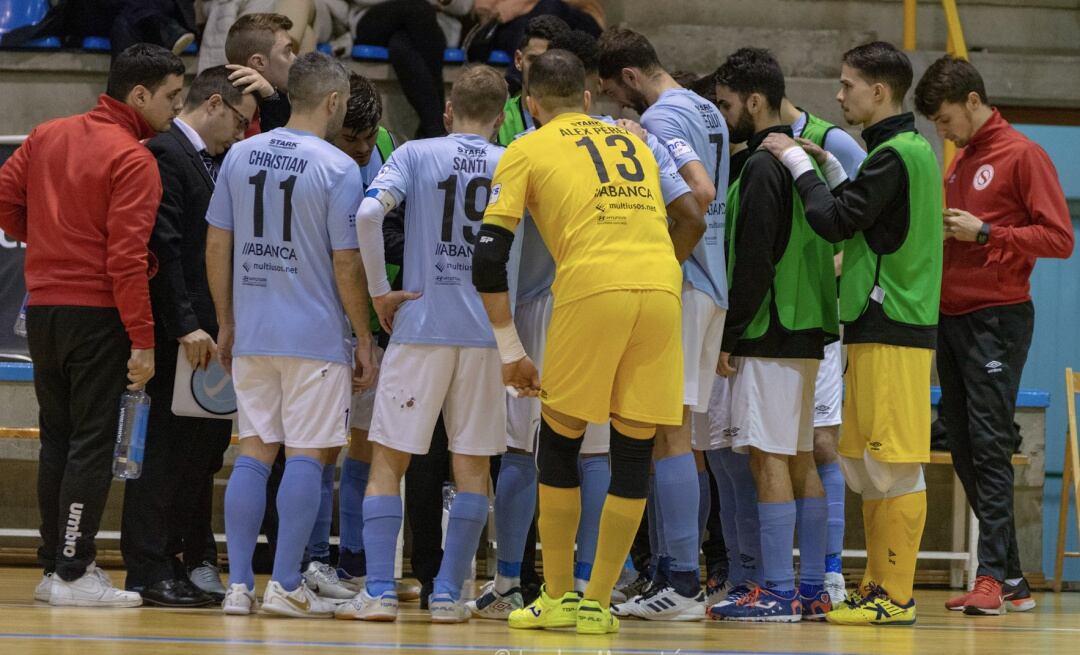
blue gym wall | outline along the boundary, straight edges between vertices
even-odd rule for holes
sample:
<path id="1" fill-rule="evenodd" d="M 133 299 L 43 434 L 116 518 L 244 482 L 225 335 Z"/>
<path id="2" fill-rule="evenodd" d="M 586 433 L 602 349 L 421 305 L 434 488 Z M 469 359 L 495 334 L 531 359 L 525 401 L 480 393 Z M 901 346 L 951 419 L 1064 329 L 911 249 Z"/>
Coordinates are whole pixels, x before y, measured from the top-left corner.
<path id="1" fill-rule="evenodd" d="M 1067 400 L 1064 390 L 1064 370 L 1067 365 L 1080 370 L 1080 255 L 1075 254 L 1067 260 L 1039 260 L 1032 278 L 1032 294 L 1036 309 L 1036 321 L 1033 341 L 1021 387 L 1042 389 L 1050 392 L 1051 402 L 1046 419 L 1046 477 L 1044 497 L 1044 536 L 1043 569 L 1048 578 L 1053 575 L 1057 535 L 1057 523 L 1060 504 Z M 1015 126 L 1043 147 L 1053 160 L 1073 214 L 1073 230 L 1080 245 L 1080 127 L 1032 125 Z M 1080 559 L 1066 560 L 1064 580 L 1080 580 Z M 1070 529 L 1069 550 L 1077 550 L 1077 534 Z"/>

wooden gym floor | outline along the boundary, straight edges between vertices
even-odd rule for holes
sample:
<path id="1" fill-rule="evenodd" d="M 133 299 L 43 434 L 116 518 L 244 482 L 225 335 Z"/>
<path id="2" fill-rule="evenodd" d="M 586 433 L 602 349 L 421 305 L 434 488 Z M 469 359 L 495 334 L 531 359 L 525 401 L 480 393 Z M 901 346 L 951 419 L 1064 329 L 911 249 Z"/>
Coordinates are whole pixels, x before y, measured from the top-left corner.
<path id="1" fill-rule="evenodd" d="M 580 637 L 571 632 L 513 632 L 501 623 L 475 620 L 465 625 L 432 626 L 415 603 L 406 604 L 401 618 L 394 624 L 274 618 L 269 616 L 227 617 L 215 609 L 171 610 L 157 608 L 108 610 L 54 608 L 32 601 L 32 593 L 41 573 L 33 568 L 0 568 L 0 652 L 5 655 L 62 654 L 82 655 L 111 654 L 187 655 L 340 652 L 433 654 L 462 653 L 500 655 L 553 654 L 662 654 L 701 655 L 715 653 L 857 653 L 929 655 L 1061 653 L 1074 652 L 1080 639 L 1080 594 L 1037 593 L 1038 607 L 1030 613 L 974 618 L 948 612 L 941 606 L 951 591 L 918 589 L 919 623 L 913 628 L 854 628 L 815 624 L 777 625 L 736 625 L 715 622 L 687 623 L 650 623 L 624 620 L 620 634 L 610 637 Z M 123 573 L 113 572 L 115 582 Z"/>

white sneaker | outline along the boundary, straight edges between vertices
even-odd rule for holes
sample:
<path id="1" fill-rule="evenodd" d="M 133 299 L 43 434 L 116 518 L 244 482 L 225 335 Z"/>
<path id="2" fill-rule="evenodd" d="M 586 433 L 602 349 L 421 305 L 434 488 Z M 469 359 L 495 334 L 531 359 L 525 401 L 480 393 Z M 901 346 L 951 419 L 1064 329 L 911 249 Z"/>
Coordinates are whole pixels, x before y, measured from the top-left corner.
<path id="1" fill-rule="evenodd" d="M 223 597 L 227 592 L 220 578 L 220 568 L 205 560 L 200 566 L 191 570 L 188 575 L 189 579 L 194 586 L 204 592 L 216 597 Z"/>
<path id="2" fill-rule="evenodd" d="M 396 584 L 396 594 L 400 602 L 401 601 L 414 601 L 419 599 L 421 590 L 419 585 L 411 584 L 397 579 Z"/>
<path id="3" fill-rule="evenodd" d="M 82 577 L 72 582 L 63 581 L 58 575 L 53 575 L 49 599 L 49 603 L 54 606 L 105 607 L 137 607 L 142 605 L 142 597 L 136 592 L 122 590 L 113 586 L 109 576 L 92 562 Z"/>
<path id="4" fill-rule="evenodd" d="M 335 618 L 345 620 L 358 620 L 392 622 L 396 620 L 398 614 L 399 602 L 394 592 L 390 591 L 384 593 L 378 597 L 371 597 L 366 590 L 362 590 L 356 597 L 338 606 L 334 613 Z"/>
<path id="5" fill-rule="evenodd" d="M 429 610 L 432 623 L 444 624 L 463 623 L 468 622 L 471 617 L 471 612 L 461 600 L 456 601 L 448 594 L 432 594 L 429 599 Z"/>
<path id="6" fill-rule="evenodd" d="M 339 578 L 335 569 L 328 564 L 312 560 L 304 572 L 303 577 L 308 587 L 322 597 L 341 600 L 354 598 L 356 592 L 344 586 Z"/>
<path id="7" fill-rule="evenodd" d="M 479 618 L 506 621 L 513 610 L 524 608 L 523 599 L 519 587 L 514 587 L 504 594 L 495 591 L 494 581 L 487 583 L 482 590 L 481 595 L 474 600 L 469 601 L 464 605 L 474 617 Z"/>
<path id="8" fill-rule="evenodd" d="M 336 571 L 340 584 L 352 592 L 352 597 L 364 590 L 366 576 L 351 576 L 343 568 L 337 568 Z"/>
<path id="9" fill-rule="evenodd" d="M 845 584 L 845 580 L 842 573 L 834 572 L 825 573 L 824 586 L 830 598 L 833 607 L 837 608 L 846 600 L 847 596 Z"/>
<path id="10" fill-rule="evenodd" d="M 246 615 L 255 613 L 259 607 L 253 590 L 249 590 L 245 584 L 241 583 L 236 583 L 229 586 L 222 604 L 223 612 L 227 615 Z"/>
<path id="11" fill-rule="evenodd" d="M 42 602 L 49 602 L 51 594 L 52 581 L 54 574 L 52 573 L 45 573 L 41 581 L 39 582 L 34 591 L 34 600 Z"/>
<path id="12" fill-rule="evenodd" d="M 262 610 L 267 613 L 283 616 L 302 618 L 329 617 L 333 615 L 335 607 L 332 603 L 320 597 L 307 586 L 306 582 L 302 580 L 299 586 L 291 592 L 286 592 L 278 582 L 271 580 L 267 585 L 263 595 Z"/>
<path id="13" fill-rule="evenodd" d="M 648 620 L 669 621 L 696 621 L 706 619 L 704 593 L 699 593 L 694 599 L 680 595 L 670 584 L 662 587 L 654 587 L 648 594 L 634 597 L 630 601 L 610 607 L 612 614 L 621 618 L 630 617 Z"/>

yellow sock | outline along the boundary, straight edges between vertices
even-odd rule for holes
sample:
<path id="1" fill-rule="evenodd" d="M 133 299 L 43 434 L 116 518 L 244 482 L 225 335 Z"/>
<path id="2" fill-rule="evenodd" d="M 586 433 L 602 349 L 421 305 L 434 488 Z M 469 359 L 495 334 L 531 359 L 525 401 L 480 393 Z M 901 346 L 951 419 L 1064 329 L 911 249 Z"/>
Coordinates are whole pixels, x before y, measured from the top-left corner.
<path id="1" fill-rule="evenodd" d="M 538 527 L 542 550 L 544 578 L 548 595 L 556 599 L 573 589 L 573 574 L 574 552 L 580 514 L 580 487 L 562 488 L 540 484 L 538 492 L 539 512 Z"/>
<path id="2" fill-rule="evenodd" d="M 863 498 L 862 505 L 862 512 L 864 524 L 865 541 L 867 553 L 866 566 L 859 589 L 860 593 L 866 593 L 870 583 L 881 584 L 883 570 L 880 565 L 886 560 L 878 556 L 875 546 L 879 549 L 885 542 L 885 535 L 881 521 L 885 516 L 882 507 L 883 500 L 879 499 L 874 500 Z"/>
<path id="3" fill-rule="evenodd" d="M 888 561 L 882 572 L 881 586 L 888 592 L 890 599 L 899 604 L 905 604 L 911 599 L 917 556 L 925 524 L 927 503 L 925 491 L 921 491 L 883 500 L 881 511 L 887 517 L 884 521 Z"/>
<path id="4" fill-rule="evenodd" d="M 606 498 L 600 520 L 598 541 L 591 576 L 585 591 L 584 597 L 599 602 L 602 607 L 609 608 L 611 591 L 619 576 L 636 534 L 645 508 L 646 500 L 625 498 L 608 494 Z M 547 569 L 545 559 L 545 574 Z"/>

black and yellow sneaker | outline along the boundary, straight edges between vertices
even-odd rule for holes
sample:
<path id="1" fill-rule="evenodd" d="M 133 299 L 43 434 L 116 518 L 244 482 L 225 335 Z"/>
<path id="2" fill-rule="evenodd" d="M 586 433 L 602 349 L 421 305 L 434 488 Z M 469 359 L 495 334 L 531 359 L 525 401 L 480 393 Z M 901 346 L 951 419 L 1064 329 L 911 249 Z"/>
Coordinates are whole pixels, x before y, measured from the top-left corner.
<path id="1" fill-rule="evenodd" d="M 541 586 L 540 596 L 526 607 L 513 610 L 508 617 L 508 624 L 510 628 L 519 629 L 548 629 L 573 627 L 577 625 L 577 614 L 581 596 L 578 592 L 572 591 L 566 593 L 558 599 L 551 598 L 546 592 L 546 586 Z"/>
<path id="2" fill-rule="evenodd" d="M 605 609 L 596 600 L 581 600 L 578 606 L 576 618 L 576 630 L 578 634 L 600 635 L 617 633 L 619 629 L 619 620 L 611 613 L 610 609 Z"/>

